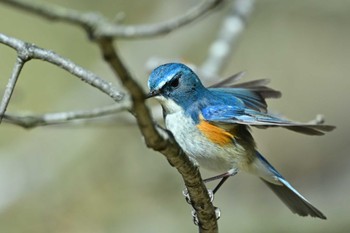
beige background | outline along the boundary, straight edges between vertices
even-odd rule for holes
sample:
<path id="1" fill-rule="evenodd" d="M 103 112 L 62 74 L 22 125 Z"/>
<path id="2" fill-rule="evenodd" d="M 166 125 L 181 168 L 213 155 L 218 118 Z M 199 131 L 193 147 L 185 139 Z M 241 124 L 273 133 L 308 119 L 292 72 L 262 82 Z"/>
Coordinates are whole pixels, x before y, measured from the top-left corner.
<path id="1" fill-rule="evenodd" d="M 277 198 L 274 194 L 257 179 L 243 173 L 229 180 L 216 196 L 215 205 L 221 208 L 222 214 L 219 224 L 221 232 L 350 232 L 350 227 L 349 116 L 350 8 L 350 0 L 294 0 L 262 0 L 257 2 L 254 13 L 227 68 L 223 72 L 223 77 L 242 70 L 247 71 L 247 80 L 257 78 L 268 78 L 272 80 L 271 87 L 283 91 L 283 99 L 270 101 L 270 108 L 297 120 L 308 121 L 320 112 L 325 115 L 328 123 L 336 125 L 337 130 L 322 137 L 308 137 L 281 129 L 253 130 L 260 150 L 291 183 L 330 218 L 326 221 L 293 215 Z M 0 233 L 37 233 L 60 232 L 70 233 L 129 232 L 197 232 L 190 218 L 190 207 L 185 202 L 181 193 L 183 186 L 180 177 L 161 155 L 146 148 L 137 128 L 131 124 L 121 123 L 116 117 L 83 125 L 71 125 L 48 127 L 26 130 L 3 123 L 0 127 Z M 39 61 L 33 61 L 25 65 L 8 112 L 29 112 L 40 113 L 84 109 L 111 104 L 111 100 L 91 87 L 53 66 Z M 0 28 L 1 32 L 55 51 L 112 82 L 117 83 L 109 69 L 101 60 L 97 47 L 89 41 L 81 29 L 61 23 L 53 23 L 0 4 Z M 118 43 L 123 58 L 132 72 L 146 89 L 147 75 L 145 64 L 149 57 L 156 56 L 172 59 L 184 59 L 199 65 L 204 61 L 209 44 L 215 36 L 221 20 L 228 8 L 227 7 L 169 35 L 149 39 L 122 41 Z M 126 17 L 124 22 L 129 24 L 158 22 L 178 15 L 199 2 L 194 0 L 188 1 L 71 1 L 45 1 L 85 11 L 99 11 L 112 19 L 117 12 L 124 12 Z M 4 89 L 14 63 L 15 52 L 0 44 L 0 90 Z M 206 177 L 212 174 L 203 172 Z"/>

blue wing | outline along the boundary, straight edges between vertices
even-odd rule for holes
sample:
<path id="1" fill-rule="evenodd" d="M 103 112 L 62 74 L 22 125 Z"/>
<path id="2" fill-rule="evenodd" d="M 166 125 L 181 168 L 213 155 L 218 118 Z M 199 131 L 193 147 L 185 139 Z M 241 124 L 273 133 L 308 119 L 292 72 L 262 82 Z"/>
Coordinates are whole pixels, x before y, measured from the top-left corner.
<path id="1" fill-rule="evenodd" d="M 250 108 L 246 108 L 241 106 L 219 105 L 210 105 L 202 109 L 202 114 L 205 120 L 209 121 L 215 124 L 241 124 L 255 126 L 260 128 L 273 127 L 282 127 L 301 133 L 311 135 L 323 135 L 325 131 L 330 131 L 335 128 L 333 126 L 318 124 L 302 123 L 296 122 L 277 116 L 265 112 L 261 112 Z"/>
<path id="2" fill-rule="evenodd" d="M 240 88 L 216 88 L 211 90 L 214 92 L 218 92 L 231 94 L 232 97 L 235 97 L 241 100 L 247 108 L 253 109 L 260 112 L 267 112 L 267 104 L 265 100 L 266 97 L 262 96 L 260 88 L 258 91 L 254 91 L 250 89 Z"/>
<path id="3" fill-rule="evenodd" d="M 208 89 L 213 92 L 226 93 L 239 99 L 244 103 L 246 107 L 262 112 L 267 112 L 267 104 L 265 100 L 267 98 L 277 98 L 281 97 L 281 92 L 278 91 L 266 86 L 270 81 L 266 79 L 262 79 L 245 82 L 241 83 L 236 82 L 244 76 L 244 72 L 240 72 L 222 81 L 210 86 Z"/>
<path id="4" fill-rule="evenodd" d="M 238 73 L 208 88 L 215 98 L 208 101 L 209 102 L 205 107 L 201 109 L 203 117 L 208 121 L 218 124 L 239 124 L 250 125 L 261 128 L 272 127 L 282 127 L 301 133 L 311 135 L 322 135 L 326 132 L 334 129 L 334 126 L 324 125 L 322 120 L 314 124 L 310 123 L 305 123 L 295 122 L 285 118 L 268 113 L 267 108 L 266 98 L 278 98 L 282 95 L 280 92 L 265 86 L 268 84 L 268 80 L 263 79 L 240 83 L 236 83 L 243 75 L 245 73 Z"/>

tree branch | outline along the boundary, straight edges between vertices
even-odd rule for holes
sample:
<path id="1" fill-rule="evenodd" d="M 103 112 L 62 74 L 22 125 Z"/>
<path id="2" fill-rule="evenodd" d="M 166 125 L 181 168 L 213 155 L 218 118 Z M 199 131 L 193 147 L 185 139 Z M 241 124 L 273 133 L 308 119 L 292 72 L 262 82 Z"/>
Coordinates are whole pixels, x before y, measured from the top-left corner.
<path id="1" fill-rule="evenodd" d="M 248 19 L 253 9 L 254 4 L 255 0 L 236 0 L 232 5 L 230 10 L 227 16 L 223 21 L 216 40 L 213 42 L 209 48 L 209 53 L 206 59 L 201 66 L 200 71 L 203 75 L 201 76 L 207 79 L 212 79 L 212 77 L 216 77 L 219 75 L 219 71 L 222 70 L 229 60 L 228 57 L 233 54 L 232 50 L 233 51 L 237 44 L 238 40 L 244 29 L 246 25 Z"/>
<path id="2" fill-rule="evenodd" d="M 14 38 L 12 38 L 0 33 L 0 42 L 11 47 L 17 51 L 18 55 L 25 61 L 32 59 L 38 59 L 55 65 L 67 71 L 75 76 L 79 78 L 83 81 L 98 89 L 109 96 L 116 101 L 122 100 L 124 94 L 115 89 L 115 87 L 92 72 L 87 70 L 68 59 L 61 56 L 50 50 L 47 50 L 36 46 L 36 45 L 24 42 Z"/>
<path id="3" fill-rule="evenodd" d="M 60 6 L 44 3 L 46 2 L 19 0 L 0 0 L 1 2 L 15 7 L 35 14 L 50 20 L 61 21 L 80 26 L 86 29 L 91 37 L 95 39 L 104 37 L 119 38 L 130 38 L 151 37 L 169 33 L 177 29 L 190 23 L 204 15 L 224 2 L 224 0 L 207 0 L 199 4 L 182 15 L 164 22 L 152 24 L 136 25 L 121 25 L 110 21 L 98 13 L 90 12 L 83 13 L 76 10 L 68 9 Z"/>
<path id="4" fill-rule="evenodd" d="M 198 215 L 200 231 L 204 233 L 214 232 L 218 232 L 216 217 L 214 208 L 211 202 L 206 188 L 202 180 L 197 166 L 193 164 L 176 143 L 175 141 L 170 140 L 172 136 L 162 137 L 154 126 L 153 122 L 148 109 L 145 104 L 145 96 L 142 89 L 132 77 L 122 62 L 113 45 L 112 40 L 107 38 L 103 38 L 97 41 L 104 58 L 111 68 L 120 79 L 124 86 L 129 91 L 133 104 L 132 111 L 136 119 L 147 146 L 161 153 L 166 157 L 170 164 L 176 168 L 182 176 L 191 198 L 193 208 L 195 209 Z"/>
<path id="5" fill-rule="evenodd" d="M 108 106 L 96 108 L 95 109 L 87 110 L 75 111 L 67 112 L 49 113 L 41 115 L 32 115 L 24 114 L 26 115 L 10 114 L 8 113 L 4 115 L 4 119 L 8 122 L 25 128 L 33 128 L 39 126 L 43 126 L 67 123 L 70 121 L 81 119 L 90 119 L 103 116 L 114 114 L 122 111 L 126 111 L 130 109 L 130 105 L 131 105 L 129 101 L 122 101 L 120 103 Z"/>
<path id="6" fill-rule="evenodd" d="M 217 81 L 220 76 L 219 72 L 222 70 L 229 60 L 229 56 L 232 56 L 234 50 L 238 43 L 240 36 L 245 28 L 250 15 L 254 7 L 255 0 L 235 0 L 232 5 L 230 10 L 222 22 L 221 27 L 218 31 L 217 38 L 210 44 L 207 57 L 200 67 L 195 65 L 187 63 L 186 65 L 190 66 L 201 78 L 205 82 L 211 84 Z M 152 70 L 162 64 L 169 62 L 174 62 L 174 59 L 151 57 L 146 64 L 147 70 Z"/>
<path id="7" fill-rule="evenodd" d="M 0 125 L 2 121 L 7 108 L 10 101 L 12 95 L 14 91 L 15 86 L 18 79 L 21 71 L 24 65 L 25 61 L 23 60 L 19 57 L 17 57 L 16 62 L 13 69 L 12 73 L 7 85 L 6 86 L 2 100 L 0 104 Z"/>
<path id="8" fill-rule="evenodd" d="M 113 85 L 99 77 L 93 73 L 79 66 L 68 59 L 61 56 L 52 51 L 41 48 L 33 44 L 27 43 L 22 41 L 5 35 L 0 33 L 0 43 L 4 44 L 16 50 L 17 52 L 17 60 L 7 86 L 2 100 L 0 106 L 0 121 L 4 115 L 12 94 L 14 90 L 17 79 L 18 80 L 20 72 L 23 67 L 25 63 L 31 59 L 38 59 L 55 65 L 65 70 L 106 94 L 116 101 L 120 101 L 124 98 L 124 94 L 115 89 Z"/>

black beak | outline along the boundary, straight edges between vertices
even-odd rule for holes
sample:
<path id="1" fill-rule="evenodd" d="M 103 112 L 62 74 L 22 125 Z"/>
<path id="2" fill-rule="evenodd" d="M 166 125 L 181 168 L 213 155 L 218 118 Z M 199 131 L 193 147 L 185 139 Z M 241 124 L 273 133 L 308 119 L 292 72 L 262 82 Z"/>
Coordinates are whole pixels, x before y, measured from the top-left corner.
<path id="1" fill-rule="evenodd" d="M 148 99 L 156 96 L 159 95 L 159 92 L 155 91 L 152 91 L 147 94 L 146 95 L 146 99 Z"/>

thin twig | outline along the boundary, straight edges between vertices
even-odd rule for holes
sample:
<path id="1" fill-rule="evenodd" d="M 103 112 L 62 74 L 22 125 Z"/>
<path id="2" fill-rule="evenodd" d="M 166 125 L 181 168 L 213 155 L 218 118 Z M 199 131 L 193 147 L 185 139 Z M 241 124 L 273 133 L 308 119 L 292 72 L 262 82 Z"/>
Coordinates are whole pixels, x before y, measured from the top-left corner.
<path id="1" fill-rule="evenodd" d="M 0 106 L 0 125 L 1 123 L 9 103 L 12 95 L 14 91 L 16 83 L 19 77 L 21 71 L 24 65 L 25 61 L 23 60 L 19 57 L 17 57 L 11 76 L 5 89 L 4 93 Z"/>
<path id="2" fill-rule="evenodd" d="M 75 76 L 79 78 L 83 81 L 98 89 L 104 93 L 108 95 L 116 101 L 122 100 L 124 94 L 119 91 L 110 83 L 102 79 L 92 72 L 87 70 L 68 59 L 61 56 L 53 51 L 44 49 L 36 46 L 36 45 L 24 42 L 15 38 L 11 37 L 5 35 L 0 33 L 0 43 L 4 44 L 9 46 L 16 50 L 18 55 L 23 61 L 27 61 L 31 59 L 38 59 L 55 65 L 67 71 Z"/>
<path id="3" fill-rule="evenodd" d="M 116 27 L 112 24 L 108 24 L 96 30 L 96 33 L 100 38 L 101 36 L 114 37 L 132 38 L 139 37 L 151 37 L 155 36 L 169 33 L 175 30 L 192 22 L 218 6 L 224 1 L 222 0 L 207 0 L 199 4 L 182 15 L 170 20 L 159 23 L 146 25 L 128 26 L 120 27 Z"/>
<path id="4" fill-rule="evenodd" d="M 120 79 L 124 86 L 129 91 L 133 104 L 132 111 L 136 119 L 147 146 L 165 155 L 171 165 L 173 165 L 179 172 L 182 176 L 191 198 L 192 204 L 198 215 L 200 232 L 206 233 L 218 232 L 217 222 L 214 208 L 211 202 L 206 188 L 202 180 L 197 166 L 195 166 L 179 147 L 175 141 L 167 139 L 170 137 L 162 137 L 154 126 L 153 122 L 148 109 L 145 104 L 145 96 L 142 89 L 133 78 L 121 60 L 113 45 L 112 40 L 105 38 L 97 41 L 105 59 L 112 69 Z"/>
<path id="5" fill-rule="evenodd" d="M 207 83 L 212 83 L 216 81 L 220 76 L 219 72 L 222 71 L 224 67 L 230 59 L 229 58 L 232 54 L 238 43 L 239 38 L 246 26 L 246 24 L 252 11 L 253 11 L 255 0 L 237 0 L 233 2 L 230 10 L 225 18 L 222 22 L 221 28 L 218 30 L 218 34 L 216 39 L 212 42 L 209 48 L 208 54 L 205 60 L 200 67 L 187 63 L 203 80 L 203 81 Z M 169 62 L 173 62 L 180 59 L 169 59 L 167 58 L 151 57 L 146 64 L 147 70 L 152 70 L 158 66 L 165 63 Z"/>
<path id="6" fill-rule="evenodd" d="M 132 38 L 151 37 L 169 33 L 196 20 L 221 4 L 225 0 L 206 0 L 186 12 L 182 15 L 170 20 L 159 23 L 138 25 L 123 25 L 110 21 L 98 13 L 90 12 L 85 13 L 55 5 L 37 1 L 17 0 L 0 0 L 0 2 L 10 5 L 41 16 L 50 20 L 63 21 L 83 27 L 88 31 L 91 37 L 96 39 L 104 37 L 119 38 Z"/>
<path id="7" fill-rule="evenodd" d="M 43 126 L 67 123 L 71 121 L 81 119 L 85 119 L 85 120 L 108 115 L 114 114 L 122 111 L 126 111 L 130 109 L 131 103 L 128 101 L 123 101 L 113 105 L 87 110 L 75 111 L 67 112 L 49 113 L 41 115 L 31 115 L 26 113 L 22 115 L 16 114 L 10 114 L 8 113 L 4 115 L 4 119 L 9 123 L 13 124 L 18 125 L 25 128 L 33 128 L 39 126 Z"/>
<path id="8" fill-rule="evenodd" d="M 223 68 L 229 60 L 229 56 L 231 56 L 235 47 L 237 46 L 238 39 L 242 33 L 246 25 L 246 23 L 253 9 L 254 4 L 255 0 L 236 0 L 232 5 L 230 10 L 227 16 L 223 21 L 216 40 L 212 43 L 209 49 L 209 53 L 206 59 L 203 63 L 200 69 L 203 78 L 210 79 L 219 75 L 219 71 L 223 70 Z"/>

